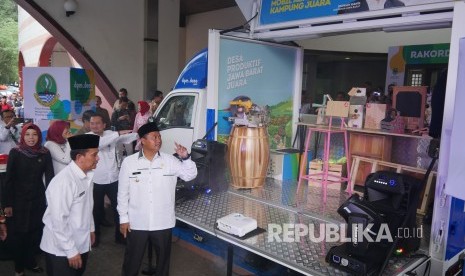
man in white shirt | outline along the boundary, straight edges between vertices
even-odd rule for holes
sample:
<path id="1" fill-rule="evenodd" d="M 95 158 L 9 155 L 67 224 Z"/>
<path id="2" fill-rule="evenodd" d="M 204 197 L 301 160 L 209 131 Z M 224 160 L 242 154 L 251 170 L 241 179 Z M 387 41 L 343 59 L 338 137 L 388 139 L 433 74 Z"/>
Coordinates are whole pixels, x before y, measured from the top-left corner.
<path id="1" fill-rule="evenodd" d="M 162 140 L 156 123 L 148 123 L 139 128 L 138 133 L 141 140 L 142 150 L 126 158 L 123 162 L 119 176 L 118 199 L 118 211 L 120 218 L 120 231 L 127 240 L 126 250 L 122 270 L 122 276 L 134 276 L 138 274 L 148 239 L 152 242 L 156 251 L 156 276 L 169 275 L 171 244 L 171 232 L 175 224 L 175 195 L 177 176 L 186 181 L 194 179 L 198 173 L 195 163 L 191 160 L 186 148 L 175 142 L 175 149 L 178 159 L 172 155 L 160 152 Z"/>
<path id="2" fill-rule="evenodd" d="M 13 110 L 7 110 L 2 112 L 1 111 L 0 132 L 0 154 L 9 154 L 10 150 L 15 147 L 18 141 L 19 141 L 19 137 L 21 133 L 21 128 L 16 125 L 19 123 L 18 117 L 17 119 Z"/>
<path id="3" fill-rule="evenodd" d="M 59 275 L 83 275 L 91 245 L 95 241 L 94 224 L 92 213 L 93 205 L 92 184 L 93 172 L 99 159 L 98 154 L 99 136 L 85 134 L 71 137 L 68 139 L 71 149 L 71 163 L 68 165 L 53 178 L 46 191 L 46 196 L 48 205 L 43 218 L 44 228 L 40 247 L 46 254 L 46 264 L 47 274 L 52 276 Z"/>
<path id="4" fill-rule="evenodd" d="M 90 126 L 91 132 L 88 133 L 100 136 L 99 153 L 100 160 L 94 172 L 94 179 L 93 177 L 94 187 L 93 191 L 94 197 L 94 214 L 95 226 L 96 242 L 93 246 L 98 246 L 100 239 L 100 226 L 104 218 L 104 198 L 106 194 L 110 201 L 114 216 L 115 232 L 115 242 L 120 243 L 126 242 L 119 231 L 119 217 L 116 208 L 117 203 L 118 181 L 119 167 L 118 169 L 116 154 L 116 145 L 123 143 L 130 143 L 137 139 L 137 133 L 130 133 L 132 130 L 113 131 L 109 130 L 105 130 L 106 125 L 101 114 L 93 114 L 90 119 Z"/>

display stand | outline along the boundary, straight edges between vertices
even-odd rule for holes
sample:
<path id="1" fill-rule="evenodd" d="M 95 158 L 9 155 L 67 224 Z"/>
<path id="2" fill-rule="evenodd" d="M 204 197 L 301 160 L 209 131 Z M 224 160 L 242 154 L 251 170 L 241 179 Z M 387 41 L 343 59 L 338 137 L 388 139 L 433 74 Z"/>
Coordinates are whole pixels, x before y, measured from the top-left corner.
<path id="1" fill-rule="evenodd" d="M 347 192 L 352 195 L 352 186 L 350 183 L 351 179 L 350 172 L 350 163 L 347 130 L 344 124 L 344 117 L 348 117 L 345 113 L 336 112 L 332 113 L 328 115 L 338 115 L 341 120 L 341 124 L 339 128 L 332 128 L 332 116 L 329 116 L 329 125 L 315 128 L 308 127 L 305 142 L 305 148 L 304 152 L 308 151 L 311 138 L 312 132 L 324 134 L 325 138 L 324 140 L 323 159 L 322 157 L 323 164 L 323 168 L 322 172 L 316 173 L 305 172 L 306 164 L 308 164 L 307 155 L 303 154 L 303 161 L 300 168 L 298 186 L 297 190 L 299 190 L 302 180 L 307 180 L 322 184 L 323 188 L 323 202 L 326 203 L 327 197 L 327 185 L 335 183 L 347 182 Z M 344 136 L 344 143 L 347 171 L 347 177 L 339 176 L 328 179 L 329 161 L 331 134 L 342 133 Z M 333 103 L 343 103 L 331 101 L 327 103 L 329 107 Z M 331 108 L 327 109 L 331 111 Z"/>

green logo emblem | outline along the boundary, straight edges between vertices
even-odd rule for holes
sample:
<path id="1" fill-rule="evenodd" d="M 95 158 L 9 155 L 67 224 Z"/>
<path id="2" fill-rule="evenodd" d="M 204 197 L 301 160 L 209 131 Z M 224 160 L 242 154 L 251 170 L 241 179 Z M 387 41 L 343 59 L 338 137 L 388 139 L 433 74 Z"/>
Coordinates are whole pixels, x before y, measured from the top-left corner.
<path id="1" fill-rule="evenodd" d="M 36 98 L 37 102 L 43 106 L 49 107 L 53 105 L 59 99 L 59 95 L 57 92 L 57 87 L 55 79 L 49 74 L 45 73 L 45 74 L 40 75 L 36 82 L 36 93 L 34 93 L 34 97 Z"/>

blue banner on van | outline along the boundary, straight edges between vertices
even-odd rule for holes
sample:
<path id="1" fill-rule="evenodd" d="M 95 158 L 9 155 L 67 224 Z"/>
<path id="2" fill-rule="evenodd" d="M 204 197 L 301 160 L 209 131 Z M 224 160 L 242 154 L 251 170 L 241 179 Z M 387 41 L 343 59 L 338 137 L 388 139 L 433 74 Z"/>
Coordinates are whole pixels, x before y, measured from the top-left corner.
<path id="1" fill-rule="evenodd" d="M 207 48 L 197 54 L 190 60 L 181 73 L 176 82 L 174 89 L 187 88 L 192 88 L 201 89 L 206 87 L 207 83 L 208 54 Z"/>

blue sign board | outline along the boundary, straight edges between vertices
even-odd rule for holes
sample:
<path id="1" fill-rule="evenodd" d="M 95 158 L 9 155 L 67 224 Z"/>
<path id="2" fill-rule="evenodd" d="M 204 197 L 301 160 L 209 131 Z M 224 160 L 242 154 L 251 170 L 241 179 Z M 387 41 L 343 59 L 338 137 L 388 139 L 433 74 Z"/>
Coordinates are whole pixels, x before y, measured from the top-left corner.
<path id="1" fill-rule="evenodd" d="M 451 0 L 372 0 L 262 0 L 261 4 L 259 25 L 264 25 L 316 18 L 321 17 L 370 11 L 409 6 L 442 2 L 450 2 Z"/>

